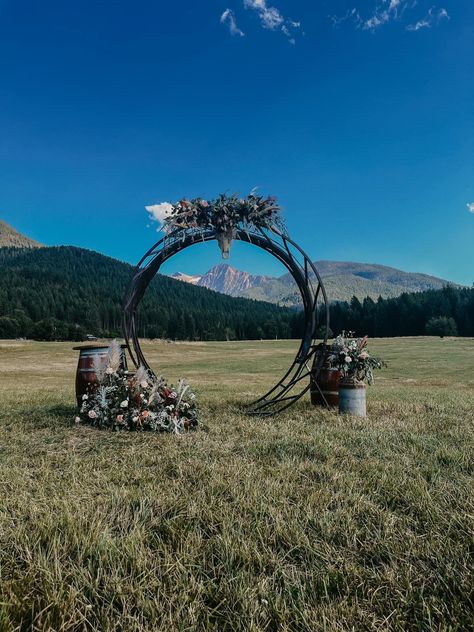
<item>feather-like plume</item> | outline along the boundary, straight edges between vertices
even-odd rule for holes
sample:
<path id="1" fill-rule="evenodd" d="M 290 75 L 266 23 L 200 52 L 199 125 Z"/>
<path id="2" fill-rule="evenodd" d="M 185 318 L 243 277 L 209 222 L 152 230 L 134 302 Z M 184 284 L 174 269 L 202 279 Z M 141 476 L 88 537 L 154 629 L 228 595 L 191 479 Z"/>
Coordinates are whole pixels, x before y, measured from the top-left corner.
<path id="1" fill-rule="evenodd" d="M 135 374 L 134 379 L 137 384 L 139 384 L 143 381 L 150 381 L 150 376 L 148 371 L 144 366 L 140 366 L 137 370 Z"/>
<path id="2" fill-rule="evenodd" d="M 120 344 L 114 339 L 111 343 L 108 350 L 106 360 L 106 369 L 108 368 L 113 370 L 113 372 L 117 372 L 120 368 L 122 361 L 122 350 Z"/>
<path id="3" fill-rule="evenodd" d="M 93 368 L 97 378 L 98 382 L 101 383 L 103 382 L 105 377 L 105 373 L 104 358 L 100 356 L 97 355 L 93 357 Z"/>

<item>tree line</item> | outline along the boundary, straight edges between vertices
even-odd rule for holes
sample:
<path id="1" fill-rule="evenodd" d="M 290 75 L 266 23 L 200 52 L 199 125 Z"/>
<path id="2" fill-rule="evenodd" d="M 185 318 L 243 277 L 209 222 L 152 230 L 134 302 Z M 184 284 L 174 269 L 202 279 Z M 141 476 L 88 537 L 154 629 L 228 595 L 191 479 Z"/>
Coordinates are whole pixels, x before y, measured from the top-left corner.
<path id="1" fill-rule="evenodd" d="M 132 266 L 94 252 L 72 247 L 55 247 L 28 251 L 16 248 L 0 248 L 0 338 L 31 338 L 41 340 L 83 340 L 87 334 L 103 337 L 121 337 L 122 308 L 121 300 L 132 273 Z M 139 333 L 141 337 L 183 340 L 229 340 L 289 338 L 300 338 L 304 330 L 304 313 L 300 311 L 254 300 L 230 297 L 160 275 L 153 280 L 142 302 L 139 314 Z M 331 334 L 352 330 L 358 335 L 377 337 L 432 335 L 474 336 L 474 289 L 447 286 L 441 290 L 432 290 L 416 293 L 406 293 L 396 298 L 374 300 L 367 298 L 361 301 L 355 297 L 349 302 L 335 302 L 330 305 Z"/>
<path id="2" fill-rule="evenodd" d="M 448 286 L 440 290 L 431 290 L 414 293 L 405 293 L 396 298 L 374 300 L 366 297 L 362 302 L 354 296 L 350 303 L 334 303 L 330 309 L 330 321 L 333 332 L 338 333 L 344 330 L 353 330 L 359 335 L 368 335 L 372 337 L 387 337 L 432 335 L 447 336 L 451 335 L 474 336 L 474 289 Z"/>
<path id="3" fill-rule="evenodd" d="M 130 265 L 91 251 L 72 247 L 54 247 L 28 251 L 15 248 L 0 248 L 0 338 L 15 338 L 22 337 L 40 340 L 83 340 L 87 334 L 103 337 L 121 336 L 122 312 L 122 297 L 134 270 Z M 185 340 L 216 340 L 274 338 L 290 338 L 298 336 L 299 322 L 298 315 L 294 310 L 249 299 L 233 298 L 163 276 L 159 274 L 153 281 L 142 301 L 139 312 L 139 335 L 143 337 Z"/>

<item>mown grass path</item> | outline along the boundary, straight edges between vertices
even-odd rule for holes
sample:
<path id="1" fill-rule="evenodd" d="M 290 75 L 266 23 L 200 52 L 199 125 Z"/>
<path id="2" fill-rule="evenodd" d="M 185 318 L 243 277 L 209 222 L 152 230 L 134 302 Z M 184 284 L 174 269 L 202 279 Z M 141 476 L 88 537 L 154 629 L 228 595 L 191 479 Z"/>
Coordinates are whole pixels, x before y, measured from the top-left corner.
<path id="1" fill-rule="evenodd" d="M 369 417 L 363 421 L 312 408 L 307 400 L 273 421 L 248 418 L 239 411 L 239 403 L 263 392 L 283 371 L 294 352 L 295 342 L 145 344 L 146 353 L 169 379 L 189 377 L 201 401 L 203 422 L 200 431 L 181 437 L 145 434 L 113 434 L 73 425 L 76 354 L 67 343 L 0 342 L 0 630 L 200 631 L 473 630 L 473 515 L 474 340 L 413 338 L 372 341 L 371 349 L 390 363 L 369 392 Z"/>

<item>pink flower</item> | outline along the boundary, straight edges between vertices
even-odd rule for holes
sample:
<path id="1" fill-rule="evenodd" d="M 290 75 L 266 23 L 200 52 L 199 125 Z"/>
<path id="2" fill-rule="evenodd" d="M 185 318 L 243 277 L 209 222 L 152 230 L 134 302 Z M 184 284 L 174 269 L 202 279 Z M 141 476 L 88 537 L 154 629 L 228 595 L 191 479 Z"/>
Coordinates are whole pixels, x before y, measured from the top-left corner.
<path id="1" fill-rule="evenodd" d="M 362 359 L 363 360 L 367 358 L 368 357 L 368 353 L 365 351 L 364 351 L 359 354 L 359 359 Z"/>
<path id="2" fill-rule="evenodd" d="M 123 422 L 124 418 L 125 417 L 121 414 L 119 414 L 118 416 L 117 414 L 116 420 L 121 423 Z"/>
<path id="3" fill-rule="evenodd" d="M 146 380 L 142 380 L 140 383 L 140 386 L 143 388 L 147 388 L 148 386 L 148 382 Z"/>
<path id="4" fill-rule="evenodd" d="M 142 412 L 142 416 L 143 418 L 147 418 L 149 416 L 149 412 L 150 411 L 146 410 Z"/>
<path id="5" fill-rule="evenodd" d="M 94 419 L 96 419 L 98 415 L 97 414 L 94 410 L 90 410 L 88 413 L 89 418 Z"/>
<path id="6" fill-rule="evenodd" d="M 174 399 L 178 396 L 177 395 L 176 392 L 172 391 L 169 395 L 169 398 Z"/>

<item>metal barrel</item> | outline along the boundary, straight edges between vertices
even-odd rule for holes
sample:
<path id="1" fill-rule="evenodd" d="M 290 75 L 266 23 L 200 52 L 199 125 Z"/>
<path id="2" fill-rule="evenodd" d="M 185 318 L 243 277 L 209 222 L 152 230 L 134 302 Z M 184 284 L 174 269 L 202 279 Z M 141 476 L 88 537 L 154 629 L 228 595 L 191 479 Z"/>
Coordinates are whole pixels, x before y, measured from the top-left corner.
<path id="1" fill-rule="evenodd" d="M 322 367 L 317 374 L 313 374 L 311 377 L 311 385 L 310 389 L 311 399 L 311 403 L 315 406 L 326 406 L 326 402 L 330 406 L 338 407 L 339 401 L 339 385 L 341 377 L 339 370 L 334 368 Z"/>
<path id="2" fill-rule="evenodd" d="M 339 387 L 339 412 L 342 414 L 350 414 L 355 416 L 366 417 L 366 388 L 365 384 L 347 384 L 341 383 Z"/>
<path id="3" fill-rule="evenodd" d="M 80 347 L 74 347 L 74 350 L 79 350 L 79 359 L 76 374 L 75 389 L 77 404 L 81 408 L 83 395 L 92 393 L 98 388 L 98 381 L 94 366 L 97 361 L 105 362 L 108 351 L 108 346 L 100 345 L 89 345 Z M 127 370 L 127 363 L 124 350 L 127 346 L 122 344 L 122 364 L 121 369 Z"/>

